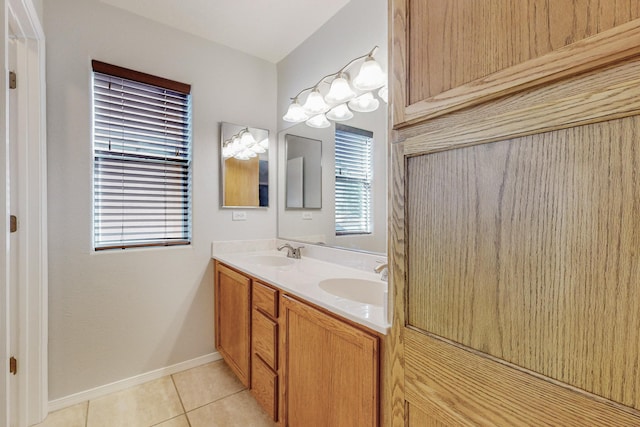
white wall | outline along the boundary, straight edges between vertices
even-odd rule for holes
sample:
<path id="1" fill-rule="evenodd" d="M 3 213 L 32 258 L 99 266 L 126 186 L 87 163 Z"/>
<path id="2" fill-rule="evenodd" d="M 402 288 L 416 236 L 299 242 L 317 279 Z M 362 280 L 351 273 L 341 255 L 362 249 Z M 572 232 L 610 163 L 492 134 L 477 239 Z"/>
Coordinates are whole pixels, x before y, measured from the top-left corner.
<path id="1" fill-rule="evenodd" d="M 334 204 L 334 126 L 324 129 L 313 129 L 304 124 L 293 125 L 282 120 L 290 103 L 290 98 L 296 95 L 301 89 L 312 86 L 323 76 L 337 71 L 351 59 L 367 54 L 376 44 L 380 49 L 374 58 L 387 70 L 387 18 L 387 0 L 351 0 L 346 6 L 295 50 L 278 63 L 278 100 L 279 160 L 278 164 L 279 188 L 279 237 L 295 239 L 304 236 L 309 236 L 308 241 L 313 242 L 323 237 L 327 245 L 382 253 L 386 253 L 387 219 L 386 201 L 387 197 L 387 160 L 388 156 L 387 131 L 387 106 L 381 101 L 380 109 L 371 113 L 354 113 L 354 118 L 343 123 L 347 125 L 372 131 L 374 135 L 372 198 L 373 207 L 373 235 L 351 236 L 335 236 Z M 303 220 L 301 211 L 284 211 L 284 168 L 283 163 L 284 137 L 286 133 L 322 140 L 322 210 L 312 210 L 313 220 Z M 357 64 L 353 69 L 357 72 Z"/>
<path id="2" fill-rule="evenodd" d="M 248 210 L 247 222 L 231 222 L 231 211 L 219 209 L 219 121 L 226 121 L 271 130 L 271 142 L 275 145 L 276 68 L 273 64 L 174 30 L 94 0 L 47 0 L 44 5 L 44 22 L 47 39 L 47 83 L 49 195 L 49 291 L 50 297 L 49 338 L 50 396 L 51 400 L 214 352 L 213 321 L 213 275 L 210 253 L 211 240 L 275 238 L 276 209 Z M 193 243 L 189 247 L 93 252 L 92 247 L 92 180 L 90 80 L 91 58 L 191 84 L 193 107 Z M 275 175 L 272 171 L 270 179 L 270 200 L 275 201 Z M 275 166 L 275 149 L 270 159 Z"/>
<path id="3" fill-rule="evenodd" d="M 32 5 L 33 3 L 36 12 L 41 23 L 42 23 L 43 19 L 43 0 L 32 0 Z"/>

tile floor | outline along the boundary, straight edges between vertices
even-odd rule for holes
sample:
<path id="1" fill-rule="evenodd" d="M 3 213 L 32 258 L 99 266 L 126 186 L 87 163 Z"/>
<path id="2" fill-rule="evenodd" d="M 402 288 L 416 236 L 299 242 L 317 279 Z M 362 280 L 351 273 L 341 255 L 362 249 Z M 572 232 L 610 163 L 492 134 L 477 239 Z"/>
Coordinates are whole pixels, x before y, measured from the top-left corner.
<path id="1" fill-rule="evenodd" d="M 251 395 L 237 379 L 222 360 L 221 360 L 152 381 L 93 400 L 75 405 L 50 414 L 44 422 L 34 427 L 152 427 L 274 427 L 272 423 Z"/>

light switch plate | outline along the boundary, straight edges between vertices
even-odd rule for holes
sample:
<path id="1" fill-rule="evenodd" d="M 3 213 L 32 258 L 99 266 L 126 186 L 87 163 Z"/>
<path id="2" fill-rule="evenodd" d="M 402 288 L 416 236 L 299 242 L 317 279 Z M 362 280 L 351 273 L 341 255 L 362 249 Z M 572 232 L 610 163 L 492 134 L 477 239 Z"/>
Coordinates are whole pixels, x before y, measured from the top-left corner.
<path id="1" fill-rule="evenodd" d="M 305 220 L 311 220 L 313 216 L 312 213 L 313 212 L 303 212 L 302 215 L 302 219 Z"/>
<path id="2" fill-rule="evenodd" d="M 246 221 L 247 219 L 247 213 L 244 211 L 233 211 L 232 214 L 232 220 L 235 221 Z"/>

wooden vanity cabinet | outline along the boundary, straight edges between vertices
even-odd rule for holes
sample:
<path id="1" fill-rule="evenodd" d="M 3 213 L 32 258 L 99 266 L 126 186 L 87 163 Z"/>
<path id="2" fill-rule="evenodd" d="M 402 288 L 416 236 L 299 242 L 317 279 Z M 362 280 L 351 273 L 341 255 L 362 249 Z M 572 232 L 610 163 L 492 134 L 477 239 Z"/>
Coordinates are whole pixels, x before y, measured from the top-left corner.
<path id="1" fill-rule="evenodd" d="M 252 369 L 251 392 L 259 403 L 275 422 L 279 420 L 278 348 L 278 304 L 279 292 L 274 288 L 254 280 L 252 290 L 252 333 L 251 337 L 252 347 L 251 365 Z"/>
<path id="2" fill-rule="evenodd" d="M 215 261 L 215 325 L 216 347 L 230 367 L 267 413 L 278 425 L 296 427 L 330 426 L 335 427 L 377 427 L 380 423 L 379 395 L 380 353 L 380 336 L 368 330 L 290 296 L 278 289 Z"/>
<path id="3" fill-rule="evenodd" d="M 250 346 L 251 320 L 250 316 L 251 284 L 250 278 L 216 261 L 215 266 L 214 298 L 215 316 L 215 340 L 216 348 L 245 387 L 250 387 Z"/>
<path id="4" fill-rule="evenodd" d="M 296 427 L 330 426 L 335 427 L 373 427 L 379 424 L 378 386 L 379 360 L 379 340 L 377 336 L 338 319 L 296 299 L 283 295 L 281 301 L 282 355 L 282 385 L 284 389 L 284 418 L 287 426 Z"/>

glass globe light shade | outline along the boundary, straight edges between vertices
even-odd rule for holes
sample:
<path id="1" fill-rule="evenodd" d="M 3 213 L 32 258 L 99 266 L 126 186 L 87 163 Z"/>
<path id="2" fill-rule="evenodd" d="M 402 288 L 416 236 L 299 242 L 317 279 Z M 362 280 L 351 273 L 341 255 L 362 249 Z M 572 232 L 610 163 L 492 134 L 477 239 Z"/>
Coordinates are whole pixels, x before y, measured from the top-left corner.
<path id="1" fill-rule="evenodd" d="M 234 153 L 232 147 L 229 145 L 225 145 L 223 148 L 222 152 L 223 154 L 223 158 L 226 159 L 232 157 L 233 157 Z"/>
<path id="2" fill-rule="evenodd" d="M 386 103 L 388 103 L 388 88 L 385 84 L 378 92 L 378 96 Z"/>
<path id="3" fill-rule="evenodd" d="M 306 121 L 306 124 L 311 127 L 316 128 L 325 128 L 330 126 L 331 125 L 324 114 L 319 114 L 312 117 Z"/>
<path id="4" fill-rule="evenodd" d="M 379 101 L 372 96 L 374 95 L 370 92 L 368 92 L 355 98 L 348 103 L 349 108 L 355 111 L 360 112 L 371 112 L 376 110 L 379 106 Z"/>
<path id="5" fill-rule="evenodd" d="M 314 116 L 326 112 L 329 108 L 319 91 L 315 88 L 308 96 L 303 107 L 306 113 L 310 116 Z"/>
<path id="6" fill-rule="evenodd" d="M 258 144 L 266 150 L 268 150 L 269 146 L 269 142 L 268 138 L 266 138 L 264 139 L 258 143 Z"/>
<path id="7" fill-rule="evenodd" d="M 247 160 L 251 158 L 255 157 L 258 155 L 256 153 L 249 149 L 244 149 L 234 157 L 240 160 Z"/>
<path id="8" fill-rule="evenodd" d="M 356 94 L 352 89 L 347 80 L 344 76 L 344 74 L 341 74 L 333 80 L 331 84 L 330 89 L 324 99 L 329 104 L 341 104 L 346 102 L 354 98 Z"/>
<path id="9" fill-rule="evenodd" d="M 256 144 L 250 147 L 250 150 L 254 152 L 254 153 L 261 154 L 266 152 L 267 150 L 262 146 L 258 143 L 256 143 Z"/>
<path id="10" fill-rule="evenodd" d="M 245 129 L 242 133 L 240 140 L 241 145 L 246 148 L 253 146 L 256 142 L 255 138 L 253 136 L 250 131 L 246 130 Z"/>
<path id="11" fill-rule="evenodd" d="M 353 116 L 353 112 L 350 111 L 346 104 L 343 103 L 335 107 L 328 112 L 326 116 L 329 119 L 335 121 L 343 121 L 351 119 Z"/>
<path id="12" fill-rule="evenodd" d="M 363 91 L 369 91 L 381 87 L 387 83 L 387 77 L 378 63 L 374 58 L 368 57 L 362 65 L 358 74 L 353 80 L 353 84 L 356 89 Z"/>
<path id="13" fill-rule="evenodd" d="M 232 140 L 231 144 L 229 145 L 232 149 L 232 151 L 234 154 L 234 155 L 238 153 L 244 149 L 240 140 L 236 135 Z"/>
<path id="14" fill-rule="evenodd" d="M 295 123 L 299 123 L 304 121 L 308 119 L 309 117 L 302 107 L 298 102 L 296 97 L 290 105 L 287 112 L 283 118 L 284 121 Z"/>

